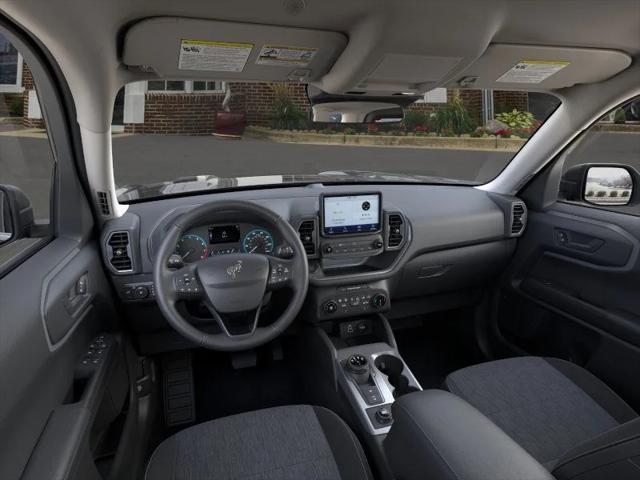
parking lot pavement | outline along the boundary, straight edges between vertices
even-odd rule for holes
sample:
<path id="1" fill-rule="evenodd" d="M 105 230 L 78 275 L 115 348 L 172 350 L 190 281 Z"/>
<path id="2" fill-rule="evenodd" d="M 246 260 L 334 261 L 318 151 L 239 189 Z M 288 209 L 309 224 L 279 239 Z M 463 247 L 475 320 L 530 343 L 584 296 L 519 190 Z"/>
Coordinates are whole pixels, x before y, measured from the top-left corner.
<path id="1" fill-rule="evenodd" d="M 335 145 L 289 144 L 247 139 L 237 140 L 203 136 L 196 137 L 141 135 L 114 139 L 113 148 L 116 181 L 120 184 L 147 183 L 177 178 L 181 176 L 209 174 L 224 177 L 311 173 L 349 169 L 445 176 L 467 180 L 488 179 L 501 170 L 514 153 L 390 147 L 370 147 Z"/>
<path id="2" fill-rule="evenodd" d="M 506 152 L 387 147 L 372 147 L 273 143 L 259 140 L 223 140 L 210 136 L 190 137 L 182 136 L 132 135 L 113 137 L 113 151 L 116 181 L 119 185 L 150 183 L 199 174 L 209 174 L 221 177 L 308 173 L 349 169 L 407 173 L 442 176 L 478 181 L 487 181 L 500 172 L 514 154 Z M 51 170 L 53 164 L 48 142 L 44 136 L 4 133 L 0 134 L 0 183 L 14 184 L 24 189 L 31 199 L 38 216 L 46 216 L 49 204 Z M 601 133 L 595 139 L 572 152 L 571 163 L 626 163 L 640 168 L 640 134 Z"/>

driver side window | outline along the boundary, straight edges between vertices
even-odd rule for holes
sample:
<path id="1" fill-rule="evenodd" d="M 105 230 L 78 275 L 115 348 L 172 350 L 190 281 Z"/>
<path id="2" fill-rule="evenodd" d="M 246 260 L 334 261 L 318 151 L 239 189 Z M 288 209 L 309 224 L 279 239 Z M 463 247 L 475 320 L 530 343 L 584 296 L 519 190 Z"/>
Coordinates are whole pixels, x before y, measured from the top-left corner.
<path id="1" fill-rule="evenodd" d="M 28 66 L 19 52 L 0 31 L 0 247 L 2 260 L 0 270 L 27 249 L 32 248 L 51 234 L 51 199 L 54 169 L 54 159 L 34 81 Z"/>

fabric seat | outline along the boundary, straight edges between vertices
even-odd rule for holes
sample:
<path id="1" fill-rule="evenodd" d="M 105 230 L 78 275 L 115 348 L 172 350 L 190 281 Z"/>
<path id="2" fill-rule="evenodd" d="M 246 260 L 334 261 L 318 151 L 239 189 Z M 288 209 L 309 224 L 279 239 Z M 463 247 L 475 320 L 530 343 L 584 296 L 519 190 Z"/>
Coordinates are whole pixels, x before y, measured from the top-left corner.
<path id="1" fill-rule="evenodd" d="M 146 474 L 148 480 L 172 479 L 209 480 L 213 479 L 288 480 L 367 480 L 371 478 L 371 473 L 361 446 L 354 434 L 339 417 L 327 409 L 302 405 L 266 409 L 218 419 L 190 427 L 170 437 L 157 447 L 150 460 Z"/>
<path id="2" fill-rule="evenodd" d="M 636 418 L 637 414 L 617 395 L 601 381 L 584 369 L 564 360 L 538 357 L 519 357 L 485 363 L 458 370 L 448 376 L 445 383 L 449 391 L 463 398 L 489 418 L 549 470 L 566 461 L 566 454 L 582 443 L 590 440 Z"/>

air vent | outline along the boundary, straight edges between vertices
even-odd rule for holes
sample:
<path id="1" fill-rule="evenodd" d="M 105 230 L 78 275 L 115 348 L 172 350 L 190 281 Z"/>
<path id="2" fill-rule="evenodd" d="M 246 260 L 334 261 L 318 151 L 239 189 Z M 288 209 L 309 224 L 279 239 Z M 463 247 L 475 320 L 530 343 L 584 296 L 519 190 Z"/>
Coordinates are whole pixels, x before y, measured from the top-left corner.
<path id="1" fill-rule="evenodd" d="M 306 220 L 302 221 L 298 229 L 300 239 L 305 249 L 307 256 L 314 256 L 316 253 L 316 220 Z"/>
<path id="2" fill-rule="evenodd" d="M 520 235 L 524 230 L 526 223 L 526 208 L 524 203 L 513 203 L 512 206 L 511 236 L 515 236 Z"/>
<path id="3" fill-rule="evenodd" d="M 387 247 L 390 249 L 395 249 L 399 248 L 402 244 L 404 240 L 405 234 L 405 226 L 404 219 L 401 214 L 396 213 L 388 214 L 387 226 L 388 224 L 387 241 Z"/>
<path id="4" fill-rule="evenodd" d="M 97 198 L 98 206 L 102 215 L 106 216 L 110 216 L 111 212 L 110 204 L 109 199 L 107 192 L 101 191 L 97 191 Z"/>
<path id="5" fill-rule="evenodd" d="M 114 269 L 119 272 L 125 272 L 132 271 L 132 263 L 129 245 L 130 241 L 129 237 L 129 233 L 125 231 L 115 232 L 109 236 L 108 245 L 110 249 L 110 258 L 109 260 Z"/>

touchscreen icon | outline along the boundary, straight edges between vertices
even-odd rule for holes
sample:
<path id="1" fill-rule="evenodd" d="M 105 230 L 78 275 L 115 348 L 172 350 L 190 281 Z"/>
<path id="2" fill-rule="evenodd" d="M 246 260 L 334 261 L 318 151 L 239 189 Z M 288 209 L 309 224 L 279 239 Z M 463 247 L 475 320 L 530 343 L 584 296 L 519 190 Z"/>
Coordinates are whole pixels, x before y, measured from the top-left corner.
<path id="1" fill-rule="evenodd" d="M 370 208 L 371 207 L 370 202 L 366 201 L 362 203 L 362 208 L 364 211 L 368 211 Z"/>

